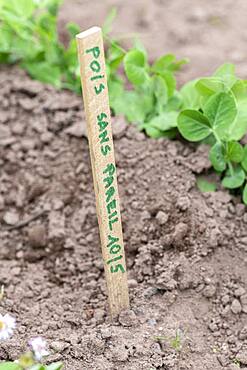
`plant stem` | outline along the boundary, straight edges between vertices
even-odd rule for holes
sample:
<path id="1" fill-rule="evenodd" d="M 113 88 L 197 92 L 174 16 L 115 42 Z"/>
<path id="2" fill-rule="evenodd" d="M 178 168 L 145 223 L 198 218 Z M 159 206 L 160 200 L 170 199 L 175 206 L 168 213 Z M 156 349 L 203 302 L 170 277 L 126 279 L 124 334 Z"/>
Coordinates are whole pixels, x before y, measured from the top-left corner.
<path id="1" fill-rule="evenodd" d="M 214 131 L 212 131 L 213 134 L 217 142 L 221 144 L 221 142 L 220 138 L 219 138 L 217 133 Z"/>
<path id="2" fill-rule="evenodd" d="M 234 174 L 234 171 L 232 163 L 230 161 L 226 162 L 228 163 L 228 168 L 229 166 L 230 173 L 233 178 Z"/>
<path id="3" fill-rule="evenodd" d="M 108 36 L 106 35 L 104 35 L 104 39 L 108 41 L 110 44 L 111 45 L 113 45 L 123 52 L 125 55 L 127 52 L 127 50 L 126 50 L 121 46 L 114 40 Z"/>

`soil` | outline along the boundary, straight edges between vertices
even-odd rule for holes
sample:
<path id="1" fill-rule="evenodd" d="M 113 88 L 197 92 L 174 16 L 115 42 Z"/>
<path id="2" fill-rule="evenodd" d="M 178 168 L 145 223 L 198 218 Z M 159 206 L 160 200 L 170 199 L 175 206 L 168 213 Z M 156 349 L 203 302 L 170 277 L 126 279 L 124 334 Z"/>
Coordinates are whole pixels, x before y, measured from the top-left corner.
<path id="1" fill-rule="evenodd" d="M 219 65 L 228 61 L 236 64 L 238 73 L 245 79 L 247 75 L 246 54 L 247 30 L 246 25 L 247 4 L 245 0 L 157 0 L 93 0 L 69 0 L 65 0 L 60 15 L 60 26 L 62 38 L 66 38 L 65 25 L 68 21 L 76 21 L 83 30 L 95 25 L 102 25 L 107 15 L 114 6 L 117 10 L 117 16 L 113 24 L 113 36 L 120 37 L 124 44 L 130 45 L 134 34 L 138 36 L 146 47 L 151 60 L 164 54 L 172 52 L 180 58 L 189 57 L 190 63 L 184 68 L 179 80 L 184 83 L 192 78 L 197 78 L 203 75 L 210 75 Z"/>
<path id="2" fill-rule="evenodd" d="M 5 299 L 0 302 L 0 313 L 9 312 L 17 318 L 17 327 L 14 337 L 0 345 L 0 360 L 13 360 L 26 349 L 27 339 L 39 335 L 47 339 L 51 350 L 48 362 L 63 360 L 66 370 L 211 370 L 247 368 L 247 211 L 239 197 L 219 188 L 216 193 L 201 193 L 196 186 L 196 175 L 208 171 L 207 147 L 190 145 L 175 141 L 148 139 L 133 126 L 127 125 L 122 117 L 113 118 L 114 136 L 131 302 L 131 310 L 122 313 L 114 323 L 110 323 L 99 238 L 84 116 L 81 99 L 66 91 L 59 92 L 52 88 L 31 80 L 21 70 L 0 68 L 0 284 L 5 286 Z M 60 30 L 68 20 L 77 21 L 83 30 L 96 23 L 101 24 L 112 5 L 117 5 L 119 16 L 113 31 L 116 36 L 131 32 L 139 33 L 152 58 L 171 51 L 180 57 L 189 57 L 192 61 L 179 76 L 180 83 L 197 76 L 211 73 L 215 67 L 226 60 L 234 62 L 241 76 L 246 78 L 245 46 L 247 37 L 246 16 L 247 3 L 242 0 L 211 1 L 191 0 L 184 2 L 178 0 L 134 1 L 95 0 L 93 8 L 89 0 L 67 0 L 60 14 Z M 61 39 L 67 38 L 62 30 Z"/>
<path id="3" fill-rule="evenodd" d="M 106 289 L 101 256 L 86 132 L 81 99 L 66 91 L 60 92 L 29 79 L 22 70 L 2 68 L 0 72 L 1 95 L 0 136 L 0 217 L 1 221 L 0 268 L 0 283 L 5 285 L 6 297 L 1 303 L 1 312 L 11 312 L 17 319 L 17 329 L 14 338 L 0 345 L 0 359 L 15 359 L 26 347 L 26 339 L 40 334 L 48 340 L 52 353 L 48 361 L 63 360 L 67 370 L 211 369 L 233 369 L 238 360 L 243 368 L 247 363 L 247 256 L 247 212 L 240 199 L 220 189 L 215 193 L 200 193 L 195 184 L 195 175 L 209 169 L 206 146 L 189 146 L 177 141 L 148 139 L 132 125 L 127 125 L 122 117 L 114 118 L 113 125 L 125 243 L 127 257 L 131 303 L 131 310 L 122 313 L 117 321 L 112 324 L 108 317 Z M 173 342 L 177 335 L 180 343 Z"/>

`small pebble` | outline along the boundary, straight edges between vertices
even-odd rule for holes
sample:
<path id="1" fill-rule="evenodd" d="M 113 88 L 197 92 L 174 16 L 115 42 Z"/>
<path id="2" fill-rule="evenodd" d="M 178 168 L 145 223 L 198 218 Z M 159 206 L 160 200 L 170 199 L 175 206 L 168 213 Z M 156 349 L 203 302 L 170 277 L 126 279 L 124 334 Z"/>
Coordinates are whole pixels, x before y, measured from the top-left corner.
<path id="1" fill-rule="evenodd" d="M 185 196 L 182 196 L 178 198 L 177 203 L 178 208 L 182 211 L 186 211 L 190 206 L 190 200 L 189 198 Z"/>
<path id="2" fill-rule="evenodd" d="M 5 213 L 3 217 L 3 221 L 7 224 L 12 226 L 18 223 L 19 219 L 19 215 L 14 211 L 9 211 Z"/>
<path id="3" fill-rule="evenodd" d="M 128 279 L 128 284 L 129 288 L 136 288 L 138 286 L 138 282 L 134 279 L 130 279 L 129 281 Z"/>
<path id="4" fill-rule="evenodd" d="M 55 341 L 50 344 L 51 349 L 52 349 L 56 352 L 60 353 L 62 352 L 69 346 L 68 343 L 59 341 Z"/>
<path id="5" fill-rule="evenodd" d="M 53 134 L 51 132 L 47 131 L 47 132 L 42 133 L 40 137 L 41 141 L 45 144 L 50 143 L 53 137 Z"/>
<path id="6" fill-rule="evenodd" d="M 244 295 L 246 291 L 243 287 L 240 287 L 236 289 L 234 293 L 236 297 L 240 297 Z"/>
<path id="7" fill-rule="evenodd" d="M 227 295 L 222 296 L 221 300 L 224 305 L 227 305 L 225 304 L 229 303 L 230 299 L 229 295 L 225 294 Z"/>
<path id="8" fill-rule="evenodd" d="M 234 314 L 238 314 L 241 313 L 242 309 L 241 305 L 239 301 L 240 300 L 234 299 L 231 305 L 231 310 Z"/>
<path id="9" fill-rule="evenodd" d="M 203 291 L 203 296 L 204 296 L 208 298 L 210 298 L 214 296 L 216 292 L 216 287 L 213 285 L 207 285 Z"/>
<path id="10" fill-rule="evenodd" d="M 161 226 L 166 224 L 168 220 L 169 216 L 164 212 L 163 211 L 159 211 L 156 216 L 156 218 L 158 222 Z"/>

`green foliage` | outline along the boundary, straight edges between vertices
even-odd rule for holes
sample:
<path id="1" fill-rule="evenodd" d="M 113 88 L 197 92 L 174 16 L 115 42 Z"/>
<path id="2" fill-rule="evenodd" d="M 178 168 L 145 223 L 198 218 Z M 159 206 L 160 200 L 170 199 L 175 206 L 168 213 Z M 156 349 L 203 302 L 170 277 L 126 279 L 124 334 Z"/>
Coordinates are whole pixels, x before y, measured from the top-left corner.
<path id="1" fill-rule="evenodd" d="M 246 82 L 241 80 L 236 77 L 233 64 L 224 64 L 215 73 L 212 77 L 202 78 L 188 84 L 183 89 L 182 95 L 187 103 L 195 109 L 185 109 L 181 111 L 178 117 L 178 128 L 182 136 L 189 141 L 198 141 L 211 138 L 211 147 L 209 153 L 209 158 L 215 170 L 221 174 L 223 186 L 229 189 L 235 189 L 240 188 L 244 203 L 247 204 L 247 189 L 246 185 L 247 163 L 247 148 L 242 146 L 238 141 L 247 133 L 247 95 Z"/>
<path id="2" fill-rule="evenodd" d="M 126 116 L 128 120 L 137 124 L 140 129 L 144 129 L 149 136 L 156 138 L 164 136 L 173 138 L 176 133 L 177 121 L 177 116 L 182 103 L 181 97 L 176 90 L 176 82 L 174 74 L 185 61 L 176 61 L 176 57 L 170 54 L 160 58 L 151 65 L 148 64 L 146 53 L 143 47 L 139 45 L 138 48 L 134 48 L 127 52 L 123 52 L 114 42 L 110 47 L 107 54 L 107 61 L 110 72 L 108 75 L 111 107 L 115 114 L 122 114 Z M 123 61 L 125 75 L 122 78 L 116 75 L 116 70 L 112 71 L 112 54 L 116 55 L 114 62 L 118 63 L 117 68 Z"/>
<path id="3" fill-rule="evenodd" d="M 190 141 L 200 141 L 206 138 L 212 133 L 212 129 L 209 121 L 208 118 L 199 111 L 193 110 L 183 110 L 179 115 L 178 120 L 178 124 L 179 130 L 183 137 Z"/>
<path id="4" fill-rule="evenodd" d="M 59 362 L 48 365 L 36 364 L 31 367 L 29 367 L 29 370 L 62 370 L 63 366 L 62 362 Z M 0 364 L 0 370 L 23 370 L 24 368 L 17 363 L 11 362 L 3 362 L 1 363 Z"/>
<path id="5" fill-rule="evenodd" d="M 57 13 L 62 0 L 46 0 L 42 1 L 26 0 L 0 0 L 0 62 L 7 63 L 14 63 L 19 62 L 24 69 L 34 78 L 43 82 L 52 84 L 58 88 L 69 88 L 79 93 L 80 90 L 79 72 L 76 45 L 74 36 L 79 30 L 78 26 L 71 23 L 66 26 L 71 37 L 68 47 L 66 49 L 58 39 L 57 26 Z"/>
<path id="6" fill-rule="evenodd" d="M 63 364 L 60 362 L 56 362 L 58 363 L 54 363 L 46 366 L 46 370 L 61 370 L 63 368 Z"/>
<path id="7" fill-rule="evenodd" d="M 183 332 L 179 329 L 177 329 L 175 334 L 173 337 L 159 336 L 155 336 L 154 339 L 159 342 L 166 341 L 170 344 L 170 345 L 175 351 L 180 352 L 182 349 L 185 339 L 186 339 Z"/>
<path id="8" fill-rule="evenodd" d="M 202 177 L 198 177 L 197 180 L 197 185 L 199 189 L 203 192 L 214 192 L 216 189 L 216 185 L 213 183 L 206 180 Z"/>
<path id="9" fill-rule="evenodd" d="M 11 362 L 1 362 L 0 365 L 0 370 L 22 370 L 22 369 L 18 364 Z"/>
<path id="10" fill-rule="evenodd" d="M 58 363 L 55 363 L 48 365 L 37 364 L 31 367 L 30 370 L 61 370 L 63 368 L 63 364 L 60 362 L 56 362 Z"/>

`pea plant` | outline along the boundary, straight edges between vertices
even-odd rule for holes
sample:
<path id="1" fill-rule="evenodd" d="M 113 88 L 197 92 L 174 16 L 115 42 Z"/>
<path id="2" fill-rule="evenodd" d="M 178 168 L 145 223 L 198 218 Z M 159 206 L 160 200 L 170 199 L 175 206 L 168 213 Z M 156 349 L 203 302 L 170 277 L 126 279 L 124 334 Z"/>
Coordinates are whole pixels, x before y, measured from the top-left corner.
<path id="1" fill-rule="evenodd" d="M 137 124 L 139 128 L 146 131 L 147 135 L 154 138 L 158 138 L 164 136 L 171 138 L 176 136 L 177 116 L 182 105 L 182 101 L 176 89 L 176 84 L 175 73 L 187 60 L 183 60 L 177 61 L 175 56 L 171 54 L 164 55 L 158 59 L 151 65 L 148 62 L 146 51 L 140 44 L 126 52 L 114 41 L 108 50 L 107 57 L 109 91 L 111 108 L 115 114 L 123 114 L 129 121 Z M 123 63 L 124 73 L 120 74 L 116 73 L 118 68 Z"/>
<path id="2" fill-rule="evenodd" d="M 66 48 L 59 40 L 57 29 L 57 14 L 62 1 L 60 0 L 44 0 L 40 1 L 36 0 L 0 0 L 0 62 L 9 64 L 18 63 L 35 79 L 39 80 L 45 83 L 49 83 L 59 88 L 67 88 L 79 93 L 80 91 L 80 85 L 79 68 L 77 60 L 77 56 L 76 43 L 74 38 L 75 34 L 79 32 L 79 27 L 73 23 L 67 23 L 67 29 L 71 40 Z"/>
<path id="3" fill-rule="evenodd" d="M 235 189 L 239 188 L 242 193 L 244 203 L 247 204 L 247 145 L 244 146 L 239 142 L 247 132 L 247 82 L 236 77 L 234 65 L 230 64 L 225 64 L 216 71 L 212 77 L 203 78 L 190 82 L 182 88 L 181 93 L 183 97 L 183 103 L 184 109 L 180 113 L 177 120 L 178 124 L 178 129 L 182 136 L 189 141 L 198 142 L 204 141 L 210 144 L 209 158 L 215 171 L 220 174 L 222 185 L 226 188 L 231 189 Z"/>

